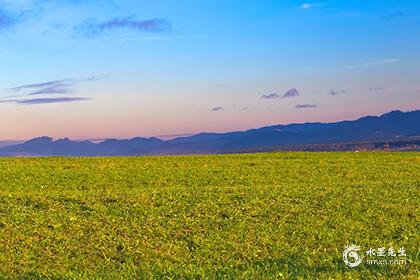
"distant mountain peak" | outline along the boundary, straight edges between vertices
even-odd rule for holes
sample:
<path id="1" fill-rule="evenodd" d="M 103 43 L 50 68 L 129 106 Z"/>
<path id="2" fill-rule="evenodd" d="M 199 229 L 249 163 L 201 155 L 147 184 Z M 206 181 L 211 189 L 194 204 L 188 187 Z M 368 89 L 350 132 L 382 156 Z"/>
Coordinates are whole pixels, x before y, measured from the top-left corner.
<path id="1" fill-rule="evenodd" d="M 394 110 L 392 111 L 391 111 L 380 116 L 393 116 L 402 115 L 405 113 L 399 110 Z"/>
<path id="2" fill-rule="evenodd" d="M 51 144 L 53 142 L 53 138 L 51 137 L 45 136 L 41 136 L 43 137 L 38 137 L 33 139 L 27 140 L 29 141 L 24 142 L 24 144 L 28 145 L 41 144 L 39 145 L 46 144 Z"/>
<path id="3" fill-rule="evenodd" d="M 35 138 L 24 143 L 0 148 L 0 155 L 7 156 L 25 155 L 46 156 L 110 156 L 141 155 L 188 154 L 223 153 L 259 151 L 270 151 L 287 148 L 314 145 L 357 143 L 377 141 L 385 141 L 420 138 L 420 110 L 405 112 L 395 110 L 379 116 L 366 116 L 358 119 L 331 123 L 322 123 L 318 122 L 269 126 L 243 131 L 238 131 L 223 133 L 202 133 L 186 137 L 181 137 L 165 141 L 154 137 L 149 138 L 137 137 L 130 139 L 108 139 L 98 143 L 86 141 L 76 142 L 64 137 L 54 142 L 52 138 L 46 136 Z"/>
<path id="4" fill-rule="evenodd" d="M 56 144 L 68 143 L 72 143 L 74 141 L 72 141 L 68 138 L 67 137 L 59 139 L 54 142 Z"/>

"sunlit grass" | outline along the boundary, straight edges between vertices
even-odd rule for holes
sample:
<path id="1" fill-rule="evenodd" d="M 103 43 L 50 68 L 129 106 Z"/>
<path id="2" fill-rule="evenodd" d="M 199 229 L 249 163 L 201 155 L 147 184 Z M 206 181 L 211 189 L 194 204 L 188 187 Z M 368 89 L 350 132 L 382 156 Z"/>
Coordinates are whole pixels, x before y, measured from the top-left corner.
<path id="1" fill-rule="evenodd" d="M 230 279 L 305 278 L 417 278 L 420 272 L 418 263 L 420 191 L 420 155 L 416 153 L 273 153 L 268 154 L 161 157 L 0 159 L 0 278 L 25 278 L 29 279 L 56 278 L 111 279 L 138 278 L 225 278 Z M 368 266 L 364 264 L 352 269 L 347 268 L 342 261 L 342 253 L 345 245 L 356 244 L 364 247 L 405 246 L 408 256 L 408 264 L 404 266 Z"/>

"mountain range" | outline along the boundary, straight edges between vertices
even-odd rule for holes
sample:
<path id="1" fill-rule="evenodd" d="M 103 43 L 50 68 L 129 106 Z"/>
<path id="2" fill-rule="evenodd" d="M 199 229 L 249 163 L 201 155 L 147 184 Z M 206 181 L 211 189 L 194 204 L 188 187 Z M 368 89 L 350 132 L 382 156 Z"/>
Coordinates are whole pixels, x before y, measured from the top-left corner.
<path id="1" fill-rule="evenodd" d="M 420 110 L 406 112 L 394 111 L 378 116 L 368 116 L 352 121 L 344 121 L 329 123 L 309 123 L 268 126 L 250 130 L 225 133 L 203 133 L 186 137 L 181 137 L 166 141 L 156 138 L 143 138 L 139 137 L 125 140 L 110 139 L 97 143 L 89 141 L 73 141 L 67 138 L 54 141 L 51 137 L 39 137 L 20 144 L 0 148 L 0 156 L 128 156 L 151 155 L 199 154 L 286 150 L 306 150 L 302 147 L 318 146 L 318 150 L 327 150 L 328 145 L 338 145 L 346 143 L 359 143 L 383 141 L 395 141 L 405 139 L 417 139 L 420 135 Z"/>

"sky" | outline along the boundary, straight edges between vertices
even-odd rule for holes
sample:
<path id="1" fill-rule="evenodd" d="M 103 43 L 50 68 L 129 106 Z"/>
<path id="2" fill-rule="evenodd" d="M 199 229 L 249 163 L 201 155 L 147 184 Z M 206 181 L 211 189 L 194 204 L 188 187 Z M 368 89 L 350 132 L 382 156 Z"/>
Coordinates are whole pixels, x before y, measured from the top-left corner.
<path id="1" fill-rule="evenodd" d="M 420 109 L 420 0 L 336 0 L 332 1 L 240 0 L 0 0 L 0 140 L 21 140 L 47 135 L 55 138 L 88 139 L 146 137 L 157 136 L 165 138 L 202 132 L 219 132 L 250 129 L 268 125 L 318 121 L 329 122 L 380 114 L 397 109 L 405 111 Z"/>

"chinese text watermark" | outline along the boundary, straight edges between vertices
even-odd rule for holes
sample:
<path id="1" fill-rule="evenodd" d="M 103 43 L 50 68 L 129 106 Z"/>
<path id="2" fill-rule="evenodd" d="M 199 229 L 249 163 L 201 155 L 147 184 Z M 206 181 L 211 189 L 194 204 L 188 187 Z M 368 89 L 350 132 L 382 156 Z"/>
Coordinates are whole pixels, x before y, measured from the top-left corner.
<path id="1" fill-rule="evenodd" d="M 351 245 L 345 247 L 343 254 L 343 260 L 346 265 L 351 268 L 358 267 L 364 260 L 367 265 L 405 265 L 407 262 L 407 255 L 406 251 L 404 247 L 402 247 L 395 249 L 392 247 L 369 248 L 365 253 L 360 246 L 355 245 Z"/>

